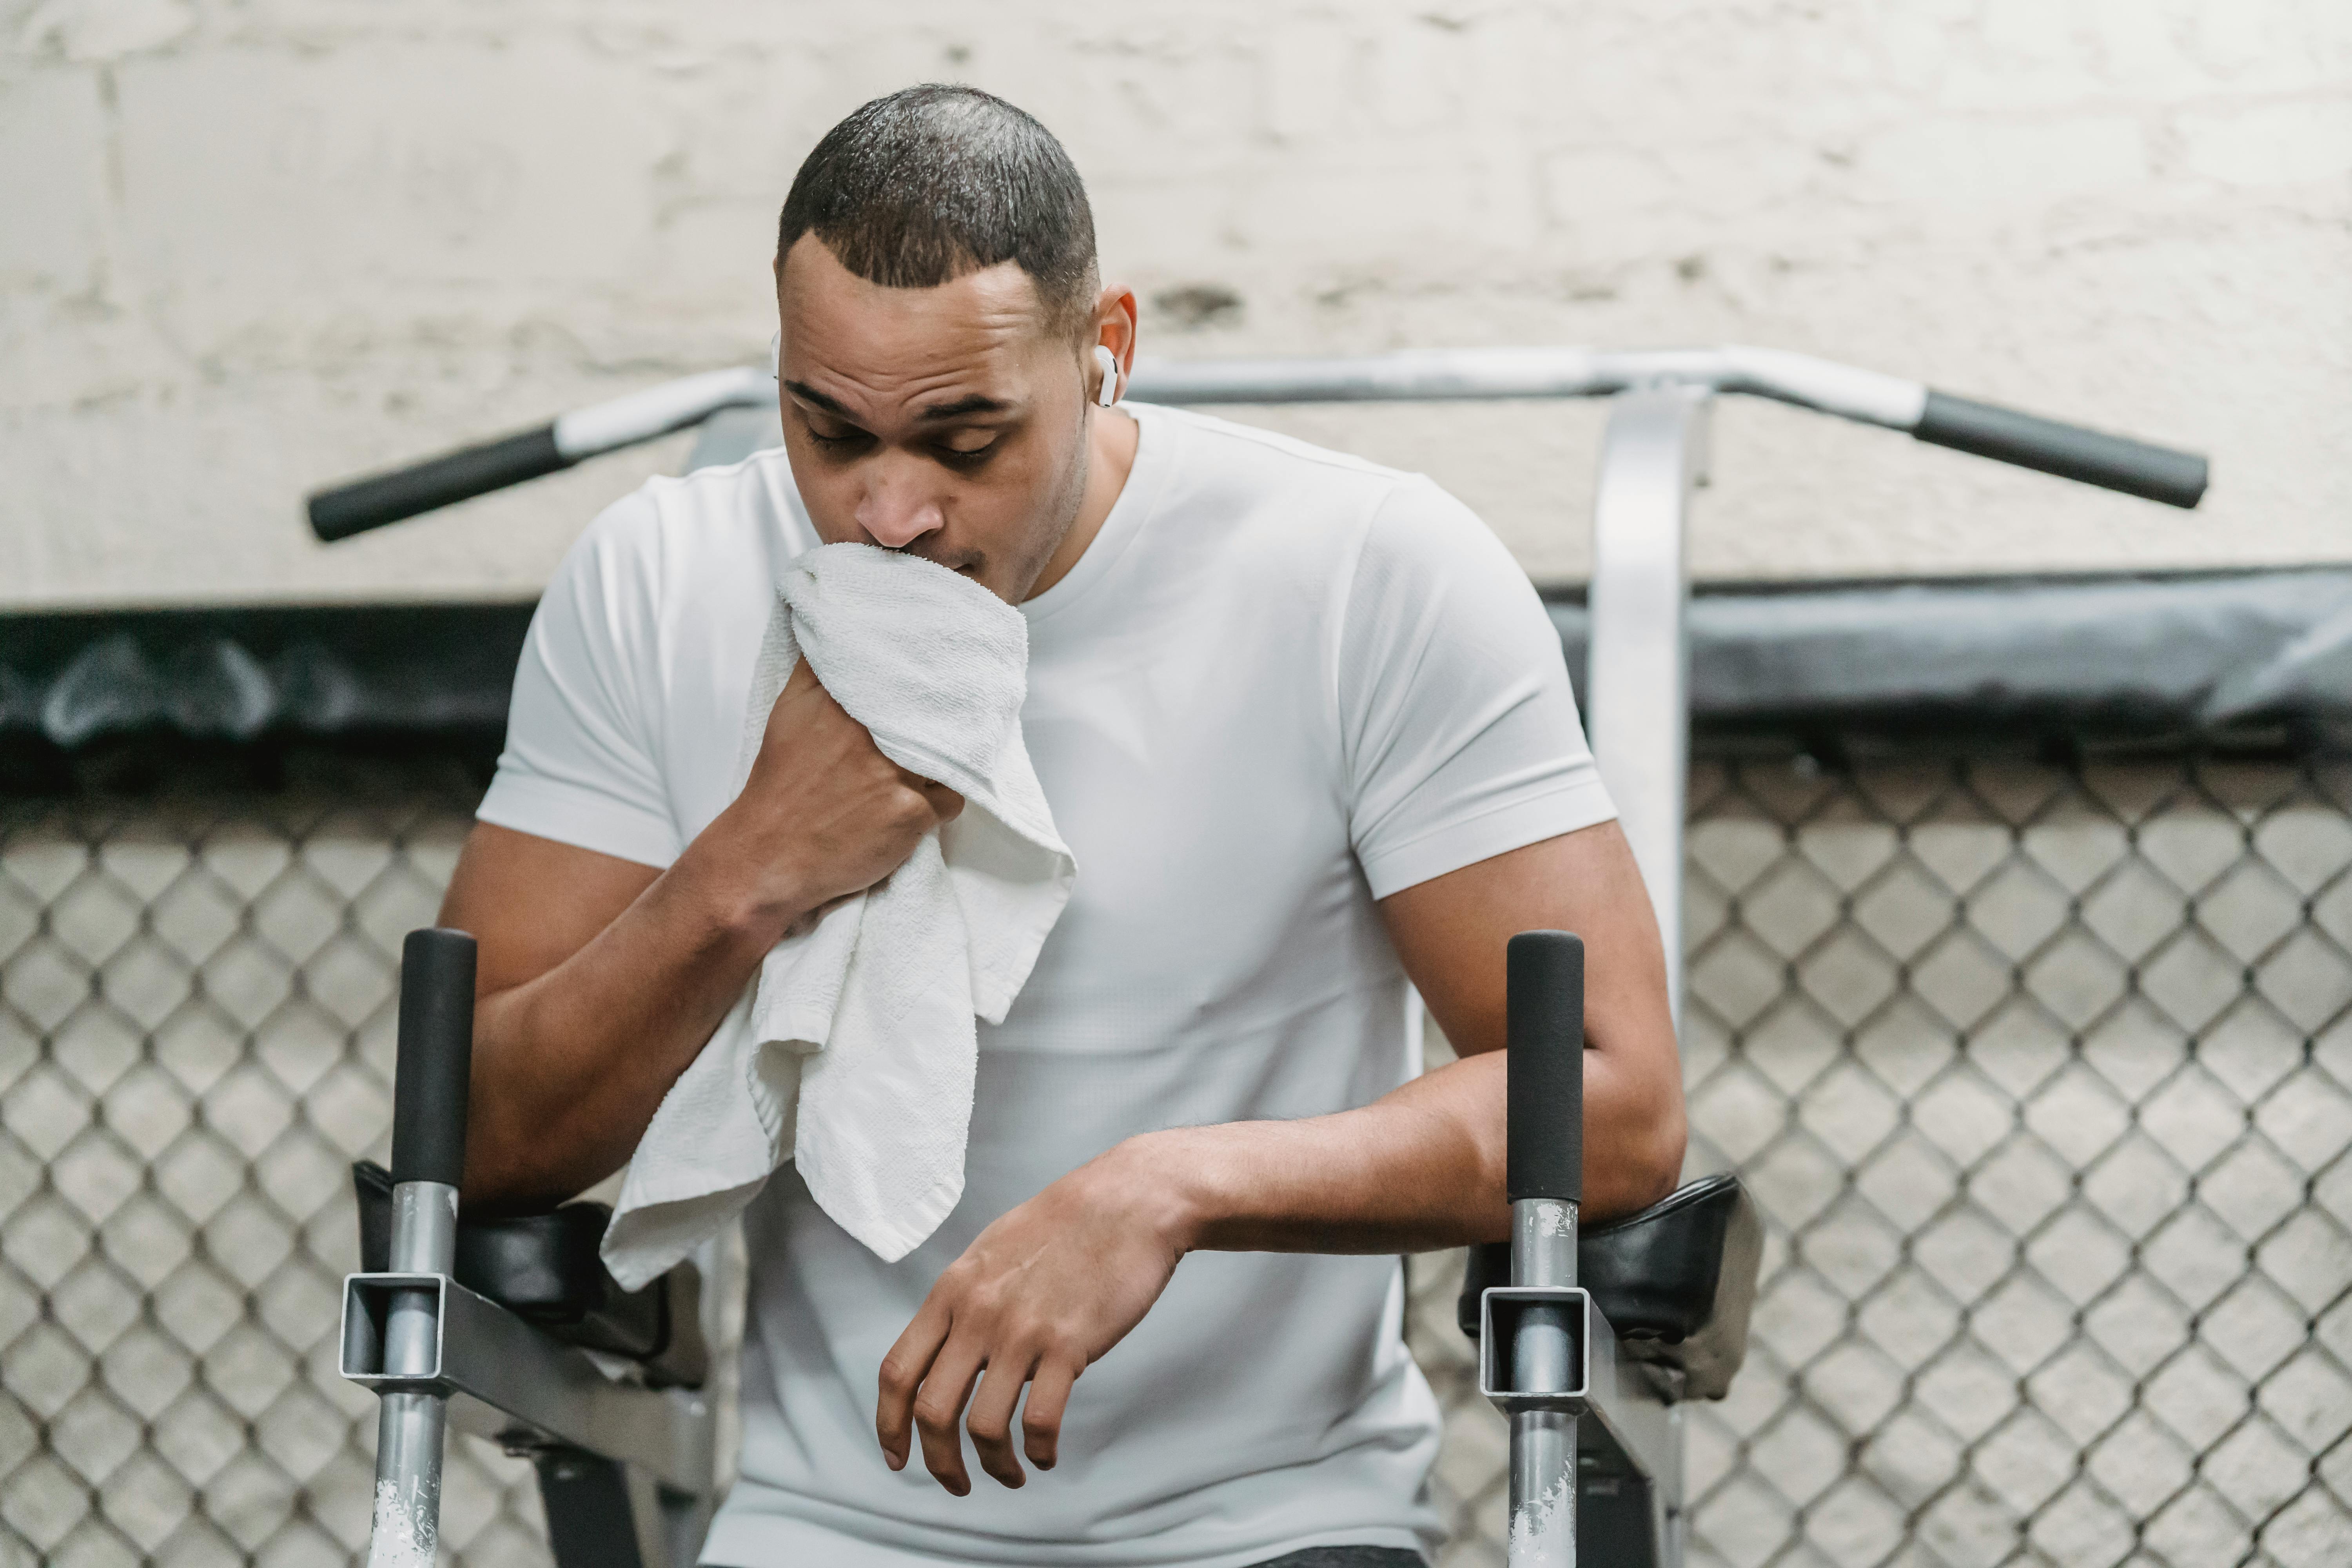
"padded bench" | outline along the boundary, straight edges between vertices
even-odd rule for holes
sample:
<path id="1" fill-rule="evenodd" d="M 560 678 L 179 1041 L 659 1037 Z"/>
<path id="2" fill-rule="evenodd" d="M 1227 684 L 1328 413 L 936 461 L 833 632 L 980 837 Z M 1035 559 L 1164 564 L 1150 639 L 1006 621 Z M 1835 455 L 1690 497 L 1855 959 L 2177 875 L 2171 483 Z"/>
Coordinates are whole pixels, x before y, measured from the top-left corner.
<path id="1" fill-rule="evenodd" d="M 1578 1280 L 1612 1327 L 1623 1355 L 1649 1369 L 1665 1399 L 1723 1398 L 1743 1359 L 1761 1258 L 1762 1230 L 1756 1208 L 1735 1176 L 1720 1173 L 1691 1183 L 1634 1215 L 1580 1233 Z M 1471 1248 L 1456 1318 L 1465 1336 L 1478 1337 L 1480 1295 L 1487 1286 L 1509 1284 L 1510 1246 L 1500 1242 Z"/>

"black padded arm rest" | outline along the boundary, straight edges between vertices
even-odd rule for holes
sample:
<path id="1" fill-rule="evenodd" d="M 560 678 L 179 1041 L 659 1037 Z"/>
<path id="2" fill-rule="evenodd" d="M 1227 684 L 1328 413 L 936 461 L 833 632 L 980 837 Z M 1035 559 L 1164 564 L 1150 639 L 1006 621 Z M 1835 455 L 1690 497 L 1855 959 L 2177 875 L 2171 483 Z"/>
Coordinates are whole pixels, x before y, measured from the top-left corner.
<path id="1" fill-rule="evenodd" d="M 1676 1397 L 1722 1398 L 1743 1358 L 1761 1255 L 1762 1230 L 1752 1202 L 1734 1176 L 1719 1173 L 1685 1185 L 1645 1210 L 1580 1234 L 1578 1279 L 1612 1327 L 1627 1357 L 1671 1373 Z M 1479 1297 L 1486 1287 L 1509 1282 L 1509 1245 L 1496 1244 L 1472 1248 L 1456 1316 L 1465 1334 L 1476 1337 Z"/>
<path id="2" fill-rule="evenodd" d="M 458 1282 L 537 1324 L 565 1342 L 643 1363 L 648 1381 L 665 1385 L 700 1386 L 708 1355 L 699 1332 L 698 1273 L 686 1263 L 638 1291 L 625 1292 L 604 1268 L 598 1250 L 612 1211 L 602 1204 L 574 1201 L 546 1214 L 485 1219 L 459 1218 L 452 1273 Z M 383 1166 L 362 1160 L 352 1166 L 360 1215 L 362 1269 L 378 1272 L 389 1265 L 393 1181 Z"/>

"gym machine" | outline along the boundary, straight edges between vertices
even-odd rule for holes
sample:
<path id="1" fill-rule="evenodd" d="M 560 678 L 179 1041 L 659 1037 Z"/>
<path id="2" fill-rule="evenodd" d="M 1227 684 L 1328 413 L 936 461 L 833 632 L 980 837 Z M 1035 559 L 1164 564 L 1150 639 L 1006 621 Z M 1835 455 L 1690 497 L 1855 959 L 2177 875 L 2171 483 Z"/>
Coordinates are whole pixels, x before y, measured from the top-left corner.
<path id="1" fill-rule="evenodd" d="M 587 1203 L 519 1220 L 461 1221 L 455 1199 L 472 980 L 470 938 L 429 931 L 412 935 L 404 961 L 394 1169 L 359 1168 L 367 1271 L 346 1281 L 342 1370 L 383 1394 L 374 1564 L 419 1568 L 431 1562 L 445 1421 L 534 1457 L 562 1568 L 661 1568 L 690 1563 L 712 1509 L 711 1428 L 692 1265 L 628 1296 L 603 1270 L 596 1250 L 609 1211 Z M 1580 1548 L 1605 1568 L 1681 1568 L 1685 1537 L 1682 1405 L 1725 1394 L 1743 1356 L 1762 1243 L 1757 1212 L 1733 1175 L 1713 1174 L 1607 1226 L 1579 1227 L 1583 951 L 1572 935 L 1530 931 L 1509 947 L 1511 1241 L 1472 1249 L 1457 1321 L 1479 1344 L 1479 1387 L 1509 1418 L 1511 1568 L 1570 1568 Z M 1183 405 L 1610 398 L 1594 514 L 1589 665 L 1581 694 L 1593 750 L 1656 910 L 1677 1017 L 1680 1010 L 1682 841 L 1689 730 L 1685 531 L 1693 494 L 1707 482 L 1707 416 L 1718 395 L 1750 395 L 1911 435 L 1916 439 L 2179 507 L 2196 507 L 2208 483 L 2204 458 L 1951 395 L 1917 383 L 1784 351 L 1733 345 L 1692 351 L 1539 348 L 1416 351 L 1353 358 L 1137 363 L 1128 396 Z M 541 426 L 318 492 L 308 502 L 313 532 L 331 542 L 694 426 L 704 430 L 691 467 L 734 461 L 773 437 L 774 378 L 748 366 L 690 376 L 569 413 Z"/>
<path id="2" fill-rule="evenodd" d="M 534 1460 L 559 1568 L 682 1568 L 694 1561 L 714 1504 L 712 1426 L 695 1266 L 685 1263 L 634 1296 L 619 1291 L 596 1257 L 608 1209 L 577 1202 L 543 1215 L 468 1221 L 459 1212 L 477 952 L 466 932 L 431 928 L 409 933 L 403 951 L 392 1170 L 358 1165 L 363 1269 L 344 1281 L 341 1371 L 381 1397 L 371 1568 L 432 1568 L 437 1542 L 443 1449 L 449 1426 L 485 1436 Z M 1480 1341 L 1479 1390 L 1507 1414 L 1510 1429 L 1510 1561 L 1514 1568 L 1570 1568 L 1580 1539 L 1610 1568 L 1670 1568 L 1681 1561 L 1683 1497 L 1678 1405 L 1688 1396 L 1721 1397 L 1742 1355 L 1762 1243 L 1755 1209 L 1730 1176 L 1694 1183 L 1642 1213 L 1580 1235 L 1584 951 L 1575 935 L 1539 931 L 1514 936 L 1508 946 L 1508 1178 L 1513 1238 L 1475 1259 L 1463 1299 L 1465 1329 Z M 1508 1283 L 1485 1282 L 1499 1260 Z"/>
<path id="3" fill-rule="evenodd" d="M 684 1568 L 694 1562 L 715 1505 L 715 1414 L 703 1389 L 708 1364 L 696 1265 L 685 1262 L 638 1292 L 624 1292 L 604 1269 L 597 1251 L 611 1211 L 598 1203 L 570 1203 L 547 1215 L 476 1220 L 460 1217 L 457 1189 L 465 1147 L 477 944 L 463 931 L 432 929 L 410 932 L 403 947 L 391 1169 L 357 1164 L 362 1271 L 346 1278 L 342 1303 L 341 1373 L 381 1397 L 370 1568 L 432 1568 L 437 1544 L 443 1452 L 447 1427 L 475 1433 L 534 1459 L 554 1556 L 562 1568 Z"/>

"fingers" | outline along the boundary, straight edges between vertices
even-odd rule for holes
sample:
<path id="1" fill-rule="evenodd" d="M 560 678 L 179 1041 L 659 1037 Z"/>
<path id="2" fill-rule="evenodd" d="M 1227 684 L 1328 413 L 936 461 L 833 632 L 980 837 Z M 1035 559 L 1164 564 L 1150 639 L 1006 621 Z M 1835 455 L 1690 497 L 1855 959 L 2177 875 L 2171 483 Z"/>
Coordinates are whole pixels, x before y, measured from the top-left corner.
<path id="1" fill-rule="evenodd" d="M 948 786 L 901 767 L 898 769 L 900 780 L 908 787 L 921 795 L 938 825 L 954 820 L 961 813 L 965 804 L 963 796 Z"/>
<path id="2" fill-rule="evenodd" d="M 964 797 L 946 785 L 924 780 L 921 785 L 922 792 L 930 805 L 940 823 L 943 825 L 957 819 L 965 805 Z"/>
<path id="3" fill-rule="evenodd" d="M 972 1336 L 952 1335 L 932 1363 L 913 1403 L 914 1421 L 927 1468 L 952 1496 L 967 1496 L 971 1489 L 963 1458 L 961 1416 L 982 1365 L 983 1352 Z"/>
<path id="4" fill-rule="evenodd" d="M 964 1422 L 983 1470 L 1006 1488 L 1018 1489 L 1026 1479 L 1014 1452 L 1011 1436 L 1013 1414 L 1035 1359 L 1034 1353 L 992 1356 Z"/>
<path id="5" fill-rule="evenodd" d="M 881 1363 L 877 1413 L 877 1440 L 892 1470 L 902 1469 L 908 1459 L 914 1405 L 920 1387 L 948 1334 L 950 1315 L 935 1289 Z"/>
<path id="6" fill-rule="evenodd" d="M 938 825 L 952 821 L 961 814 L 964 805 L 963 797 L 950 787 L 886 762 L 867 735 L 865 745 L 875 762 L 894 767 L 903 784 L 919 795 Z M 765 738 L 772 742 L 777 739 L 778 716 L 803 699 L 816 701 L 843 713 L 843 718 L 855 724 L 818 680 L 806 658 L 797 661 L 771 714 Z"/>
<path id="7" fill-rule="evenodd" d="M 818 680 L 807 660 L 803 658 L 796 663 L 771 711 L 766 732 L 772 736 L 777 729 L 778 715 L 795 709 L 805 701 L 812 700 L 837 707 Z"/>
<path id="8" fill-rule="evenodd" d="M 912 1441 L 919 1441 L 926 1468 L 950 1494 L 965 1497 L 971 1489 L 961 1442 L 968 1431 L 983 1470 L 1005 1488 L 1018 1489 L 1026 1479 L 1012 1442 L 1013 1415 L 1034 1368 L 1041 1383 L 1022 1419 L 1024 1449 L 1041 1469 L 1054 1465 L 1062 1415 L 1077 1369 L 1066 1360 L 1041 1363 L 1041 1352 L 988 1345 L 995 1336 L 982 1331 L 982 1312 L 961 1326 L 951 1323 L 952 1310 L 937 1287 L 881 1363 L 876 1431 L 886 1459 L 894 1471 L 904 1468 Z"/>
<path id="9" fill-rule="evenodd" d="M 1042 1470 L 1052 1469 L 1057 1461 L 1058 1436 L 1070 1392 L 1083 1366 L 1068 1360 L 1049 1356 L 1038 1363 L 1022 1415 L 1024 1450 L 1030 1461 Z"/>

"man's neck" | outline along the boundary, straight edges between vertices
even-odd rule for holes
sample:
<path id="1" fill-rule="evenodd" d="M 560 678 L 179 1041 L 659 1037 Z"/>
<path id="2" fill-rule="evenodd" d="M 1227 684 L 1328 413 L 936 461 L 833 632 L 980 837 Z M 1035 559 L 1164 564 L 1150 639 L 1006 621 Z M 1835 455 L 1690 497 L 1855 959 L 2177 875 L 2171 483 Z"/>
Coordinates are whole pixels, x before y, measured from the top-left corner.
<path id="1" fill-rule="evenodd" d="M 1122 491 L 1133 466 L 1139 441 L 1139 427 L 1133 416 L 1115 408 L 1095 412 L 1089 419 L 1087 471 L 1077 513 L 1069 530 L 1030 589 L 1027 597 L 1032 599 L 1048 591 L 1069 574 L 1096 538 Z"/>

